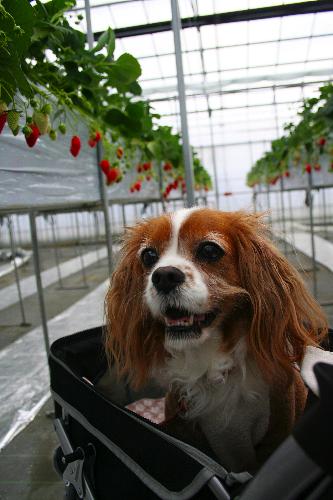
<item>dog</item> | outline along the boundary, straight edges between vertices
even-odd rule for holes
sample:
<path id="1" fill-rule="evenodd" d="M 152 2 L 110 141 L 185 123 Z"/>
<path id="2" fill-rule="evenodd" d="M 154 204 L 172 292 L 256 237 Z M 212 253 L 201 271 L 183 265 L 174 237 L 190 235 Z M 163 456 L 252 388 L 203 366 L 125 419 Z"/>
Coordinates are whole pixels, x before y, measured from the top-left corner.
<path id="1" fill-rule="evenodd" d="M 108 355 L 118 367 L 119 374 L 128 377 L 133 386 L 140 387 L 152 376 L 168 389 L 166 400 L 166 429 L 185 440 L 187 434 L 191 436 L 188 441 L 212 453 L 227 470 L 235 472 L 255 471 L 290 433 L 295 421 L 302 414 L 308 392 L 298 372 L 307 346 L 318 346 L 327 333 L 327 322 L 319 306 L 306 289 L 299 274 L 271 242 L 262 215 L 240 211 L 227 212 L 195 207 L 143 221 L 127 230 L 119 262 L 113 275 L 106 299 L 107 332 L 105 344 Z"/>

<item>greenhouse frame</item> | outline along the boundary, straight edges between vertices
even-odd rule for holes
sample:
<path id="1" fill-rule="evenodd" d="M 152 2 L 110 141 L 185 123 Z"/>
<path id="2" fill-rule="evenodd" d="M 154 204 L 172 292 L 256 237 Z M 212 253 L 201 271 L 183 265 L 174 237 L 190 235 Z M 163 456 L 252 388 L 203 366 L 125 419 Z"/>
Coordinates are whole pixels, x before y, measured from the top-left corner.
<path id="1" fill-rule="evenodd" d="M 333 2 L 331 0 L 23 0 L 27 7 L 41 10 L 52 4 L 61 5 L 61 23 L 81 33 L 83 46 L 92 59 L 84 59 L 74 69 L 64 63 L 62 77 L 70 81 L 72 72 L 83 85 L 86 69 L 94 72 L 92 60 L 114 65 L 110 78 L 119 79 L 112 89 L 104 79 L 97 84 L 103 89 L 105 113 L 100 119 L 83 101 L 90 98 L 79 89 L 69 105 L 66 96 L 75 95 L 70 87 L 52 91 L 53 81 L 29 80 L 34 67 L 38 68 L 38 39 L 26 58 L 28 79 L 39 98 L 37 113 L 49 114 L 50 126 L 32 149 L 28 142 L 33 124 L 28 115 L 35 116 L 34 94 L 27 97 L 18 83 L 14 97 L 7 101 L 0 92 L 0 119 L 5 112 L 8 121 L 0 131 L 0 327 L 3 368 L 2 369 L 0 448 L 6 461 L 6 451 L 35 423 L 41 409 L 50 398 L 48 358 L 51 344 L 62 336 L 103 324 L 106 287 L 118 260 L 124 229 L 144 219 L 196 205 L 226 211 L 243 210 L 263 213 L 276 245 L 301 274 L 307 286 L 333 325 Z M 56 67 L 67 54 L 62 46 L 61 60 L 55 45 L 45 48 L 43 64 Z M 124 83 L 121 80 L 127 70 L 136 72 L 127 60 L 125 68 L 116 65 L 123 56 L 135 58 L 140 72 Z M 2 487 L 6 498 L 28 498 L 17 486 L 3 485 L 0 477 L 0 497 Z M 0 0 L 18 25 L 21 20 L 17 1 Z M 19 109 L 20 123 L 15 133 L 9 124 L 8 114 Z M 168 157 L 160 144 L 167 137 L 169 150 L 176 144 L 176 158 Z M 69 136 L 80 137 L 80 153 L 73 154 Z M 41 486 L 42 495 L 30 498 L 48 498 L 47 486 Z M 67 133 L 63 134 L 60 127 L 66 122 Z M 47 104 L 54 110 L 45 113 Z M 24 476 L 25 488 L 30 481 Z M 100 129 L 102 139 L 96 139 Z"/>

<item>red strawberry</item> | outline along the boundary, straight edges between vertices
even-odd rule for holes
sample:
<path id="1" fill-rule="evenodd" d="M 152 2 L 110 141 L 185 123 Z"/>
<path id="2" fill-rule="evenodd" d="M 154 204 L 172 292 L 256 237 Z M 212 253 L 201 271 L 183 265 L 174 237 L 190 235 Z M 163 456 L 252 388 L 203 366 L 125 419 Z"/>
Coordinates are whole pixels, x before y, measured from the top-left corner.
<path id="1" fill-rule="evenodd" d="M 100 141 L 102 136 L 100 132 L 98 131 L 95 132 L 94 140 L 96 143 Z"/>
<path id="2" fill-rule="evenodd" d="M 146 178 L 147 181 L 150 181 L 152 179 L 151 175 L 147 175 Z"/>
<path id="3" fill-rule="evenodd" d="M 134 193 L 135 189 L 134 186 L 131 186 L 130 191 L 132 193 Z"/>
<path id="4" fill-rule="evenodd" d="M 314 170 L 319 171 L 321 170 L 321 165 L 318 163 L 317 162 L 314 166 Z"/>
<path id="5" fill-rule="evenodd" d="M 333 162 L 331 162 L 329 170 L 331 172 L 333 172 Z"/>
<path id="6" fill-rule="evenodd" d="M 323 147 L 326 143 L 326 139 L 325 137 L 321 137 L 317 140 L 317 144 L 319 147 Z"/>
<path id="7" fill-rule="evenodd" d="M 275 185 L 279 179 L 279 176 L 274 177 L 273 179 L 271 179 L 270 183 L 271 185 Z"/>
<path id="8" fill-rule="evenodd" d="M 108 172 L 111 165 L 107 159 L 102 159 L 99 164 L 100 167 L 104 174 L 107 175 Z"/>
<path id="9" fill-rule="evenodd" d="M 312 169 L 311 164 L 307 163 L 305 166 L 305 171 L 309 174 L 311 173 Z"/>
<path id="10" fill-rule="evenodd" d="M 149 162 L 147 162 L 143 164 L 143 170 L 147 171 L 151 169 L 151 163 Z"/>
<path id="11" fill-rule="evenodd" d="M 124 152 L 122 147 L 118 147 L 116 153 L 118 159 L 121 159 L 123 155 Z"/>
<path id="12" fill-rule="evenodd" d="M 284 172 L 284 176 L 286 177 L 290 177 L 290 173 L 288 170 Z"/>
<path id="13" fill-rule="evenodd" d="M 29 147 L 33 147 L 36 143 L 40 134 L 40 132 L 36 124 L 32 123 L 28 125 L 31 130 L 31 132 L 30 134 L 25 136 L 25 138 L 26 142 Z"/>
<path id="14" fill-rule="evenodd" d="M 109 184 L 113 184 L 111 183 L 115 182 L 119 175 L 119 171 L 118 168 L 114 167 L 110 169 L 109 170 L 107 173 L 107 183 Z"/>
<path id="15" fill-rule="evenodd" d="M 96 146 L 97 142 L 95 139 L 91 138 L 88 141 L 88 145 L 92 148 L 94 148 Z"/>
<path id="16" fill-rule="evenodd" d="M 138 165 L 137 166 L 137 172 L 140 173 L 142 172 L 142 165 L 140 164 Z"/>
<path id="17" fill-rule="evenodd" d="M 209 190 L 209 187 L 208 186 L 204 186 L 205 193 L 206 192 L 210 191 Z M 230 195 L 232 194 L 231 192 Z"/>
<path id="18" fill-rule="evenodd" d="M 75 157 L 77 157 L 80 151 L 81 147 L 81 141 L 79 136 L 73 136 L 71 140 L 70 150 L 71 154 Z"/>
<path id="19" fill-rule="evenodd" d="M 163 167 L 164 171 L 171 171 L 172 169 L 173 168 L 171 163 L 167 162 L 166 162 Z"/>
<path id="20" fill-rule="evenodd" d="M 0 115 L 0 135 L 4 127 L 7 120 L 7 112 L 2 112 Z"/>
<path id="21" fill-rule="evenodd" d="M 224 196 L 231 196 L 232 194 L 232 192 L 224 192 Z M 206 185 L 205 190 L 208 190 L 207 186 Z"/>
<path id="22" fill-rule="evenodd" d="M 140 191 L 141 189 L 141 181 L 137 181 L 134 185 L 134 188 L 136 191 Z"/>

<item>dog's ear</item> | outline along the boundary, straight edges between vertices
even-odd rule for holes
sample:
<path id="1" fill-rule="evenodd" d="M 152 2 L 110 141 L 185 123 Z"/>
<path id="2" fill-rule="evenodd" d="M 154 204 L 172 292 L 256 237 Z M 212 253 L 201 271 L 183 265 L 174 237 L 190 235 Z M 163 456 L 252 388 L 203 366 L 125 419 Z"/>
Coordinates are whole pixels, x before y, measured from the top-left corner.
<path id="1" fill-rule="evenodd" d="M 140 244 L 140 226 L 128 230 L 125 237 L 120 259 L 111 278 L 108 292 L 105 299 L 106 329 L 105 347 L 110 363 L 116 364 L 119 375 L 128 377 L 131 385 L 137 388 L 144 384 L 149 377 L 153 366 L 164 353 L 161 337 L 164 332 L 159 332 L 158 326 L 154 322 L 143 301 L 145 281 L 142 266 L 138 257 L 138 251 Z"/>
<path id="2" fill-rule="evenodd" d="M 250 351 L 269 380 L 282 370 L 288 376 L 292 374 L 293 362 L 301 362 L 306 345 L 317 345 L 327 333 L 327 323 L 326 318 L 319 305 L 311 296 L 297 271 L 277 249 L 270 241 L 266 235 L 267 231 L 261 216 L 241 213 L 238 222 L 234 227 L 234 239 L 237 263 L 242 287 L 249 293 L 252 306 L 251 329 L 247 340 Z"/>

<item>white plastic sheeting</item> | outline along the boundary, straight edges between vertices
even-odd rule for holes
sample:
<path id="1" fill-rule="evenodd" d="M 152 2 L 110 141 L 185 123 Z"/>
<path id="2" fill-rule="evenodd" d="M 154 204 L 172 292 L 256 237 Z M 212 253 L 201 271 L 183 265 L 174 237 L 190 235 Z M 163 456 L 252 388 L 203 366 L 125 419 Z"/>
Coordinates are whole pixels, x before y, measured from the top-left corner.
<path id="1" fill-rule="evenodd" d="M 0 209 L 25 209 L 43 207 L 57 207 L 66 205 L 66 203 L 78 205 L 86 203 L 95 203 L 101 200 L 99 185 L 96 150 L 89 147 L 87 143 L 88 137 L 88 131 L 81 126 L 79 133 L 82 145 L 80 153 L 75 159 L 69 152 L 70 140 L 70 132 L 65 137 L 60 134 L 55 142 L 44 136 L 40 137 L 33 148 L 29 148 L 22 133 L 14 137 L 6 126 L 1 135 L 0 148 Z M 130 187 L 137 177 L 137 172 L 133 168 L 125 177 L 121 183 L 107 187 L 108 198 L 113 201 L 131 199 L 160 198 L 157 181 L 143 182 L 141 192 L 130 193 Z"/>
<path id="2" fill-rule="evenodd" d="M 0 423 L 0 450 L 10 442 L 35 416 L 49 395 L 49 377 L 47 359 L 43 339 L 42 327 L 39 327 L 24 335 L 0 352 Z M 50 343 L 60 337 L 82 330 L 101 325 L 103 321 L 103 314 L 104 299 L 109 281 L 105 281 L 93 291 L 59 315 L 48 322 Z"/>
<path id="3" fill-rule="evenodd" d="M 86 201 L 94 202 L 100 199 L 96 163 L 96 151 L 87 146 L 88 130 L 81 130 L 80 134 L 82 141 L 82 150 L 77 158 L 73 158 L 69 152 L 70 142 L 70 134 L 63 136 L 59 133 L 57 141 L 52 141 L 46 136 L 40 137 L 33 148 L 28 148 L 24 137 L 21 133 L 14 137 L 6 126 L 1 135 L 0 148 L 0 209 L 14 208 L 38 207 L 44 205 L 56 206 L 67 201 L 74 203 Z"/>

